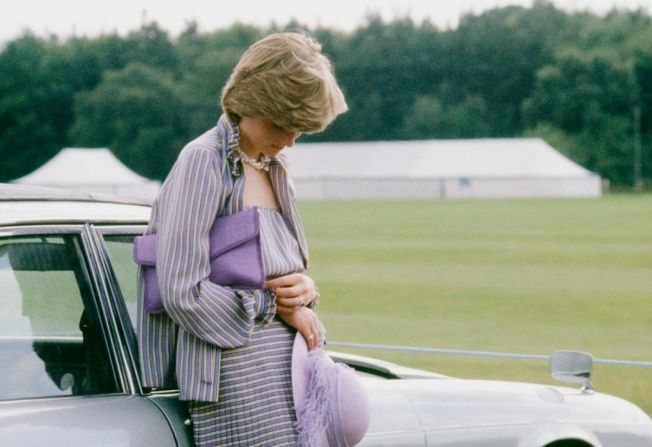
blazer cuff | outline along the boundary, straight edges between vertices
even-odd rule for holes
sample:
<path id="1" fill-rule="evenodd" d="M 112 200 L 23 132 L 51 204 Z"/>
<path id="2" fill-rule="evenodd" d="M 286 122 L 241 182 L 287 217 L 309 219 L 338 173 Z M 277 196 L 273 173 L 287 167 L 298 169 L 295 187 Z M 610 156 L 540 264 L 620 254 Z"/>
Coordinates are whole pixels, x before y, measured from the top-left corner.
<path id="1" fill-rule="evenodd" d="M 255 320 L 263 323 L 267 323 L 271 322 L 276 314 L 276 296 L 272 289 L 257 289 L 253 291 L 255 300 L 254 302 L 255 316 Z"/>

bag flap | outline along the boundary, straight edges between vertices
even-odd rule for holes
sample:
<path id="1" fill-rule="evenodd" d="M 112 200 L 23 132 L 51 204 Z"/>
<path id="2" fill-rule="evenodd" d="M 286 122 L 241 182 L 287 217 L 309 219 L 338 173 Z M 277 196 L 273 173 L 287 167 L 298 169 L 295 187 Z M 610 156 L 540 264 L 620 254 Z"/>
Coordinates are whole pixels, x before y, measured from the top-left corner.
<path id="1" fill-rule="evenodd" d="M 138 264 L 142 265 L 155 266 L 156 262 L 156 242 L 157 238 L 155 234 L 148 235 L 140 236 L 134 239 L 133 254 L 133 260 Z"/>
<path id="2" fill-rule="evenodd" d="M 257 237 L 259 233 L 259 219 L 258 210 L 253 207 L 241 212 L 217 218 L 210 230 L 210 259 L 213 260 L 218 256 L 244 243 Z M 156 254 L 157 234 L 152 234 L 136 237 L 134 241 L 133 260 L 138 264 L 143 265 L 156 266 Z"/>
<path id="3" fill-rule="evenodd" d="M 246 242 L 255 238 L 259 235 L 259 217 L 257 208 L 250 208 L 241 212 L 217 218 L 211 228 L 209 237 L 210 253 L 210 260 L 214 259 L 218 256 Z"/>

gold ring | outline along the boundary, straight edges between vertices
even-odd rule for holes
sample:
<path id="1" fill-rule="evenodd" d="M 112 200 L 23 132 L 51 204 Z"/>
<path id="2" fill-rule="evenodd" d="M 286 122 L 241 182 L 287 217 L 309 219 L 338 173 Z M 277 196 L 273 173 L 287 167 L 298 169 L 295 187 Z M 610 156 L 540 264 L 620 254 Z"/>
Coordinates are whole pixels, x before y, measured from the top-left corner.
<path id="1" fill-rule="evenodd" d="M 313 338 L 313 334 L 310 334 L 307 338 L 306 336 L 306 340 L 311 340 Z"/>

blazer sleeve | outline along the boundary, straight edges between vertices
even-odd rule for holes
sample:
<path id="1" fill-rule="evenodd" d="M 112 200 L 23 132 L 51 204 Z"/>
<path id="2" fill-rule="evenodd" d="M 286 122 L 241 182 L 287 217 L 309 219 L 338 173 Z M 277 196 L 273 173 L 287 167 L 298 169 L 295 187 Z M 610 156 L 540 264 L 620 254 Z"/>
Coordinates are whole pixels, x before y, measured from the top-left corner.
<path id="1" fill-rule="evenodd" d="M 249 292 L 218 285 L 209 281 L 210 266 L 209 261 L 209 231 L 225 194 L 220 172 L 218 158 L 212 150 L 200 146 L 186 148 L 182 153 L 168 181 L 166 195 L 158 204 L 157 271 L 163 304 L 169 316 L 182 328 L 202 340 L 224 348 L 232 348 L 242 346 L 248 341 L 254 320 L 268 322 L 273 319 L 276 309 L 275 297 L 270 289 L 259 289 Z"/>

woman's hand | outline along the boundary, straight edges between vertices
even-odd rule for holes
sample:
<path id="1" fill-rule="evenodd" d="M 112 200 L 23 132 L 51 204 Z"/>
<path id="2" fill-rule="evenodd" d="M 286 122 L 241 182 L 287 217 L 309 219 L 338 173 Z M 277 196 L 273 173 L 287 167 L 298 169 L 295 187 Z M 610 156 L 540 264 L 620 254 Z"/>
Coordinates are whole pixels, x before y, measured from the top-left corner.
<path id="1" fill-rule="evenodd" d="M 272 289 L 276 296 L 277 313 L 281 316 L 291 314 L 313 302 L 316 296 L 316 290 L 314 281 L 308 276 L 301 273 L 293 273 L 266 281 L 264 287 Z"/>
<path id="2" fill-rule="evenodd" d="M 285 314 L 279 314 L 279 316 L 285 323 L 294 328 L 301 333 L 305 340 L 309 350 L 314 349 L 318 344 L 322 335 L 320 329 L 320 325 L 315 312 L 311 309 L 304 307 L 302 307 L 293 312 Z"/>

